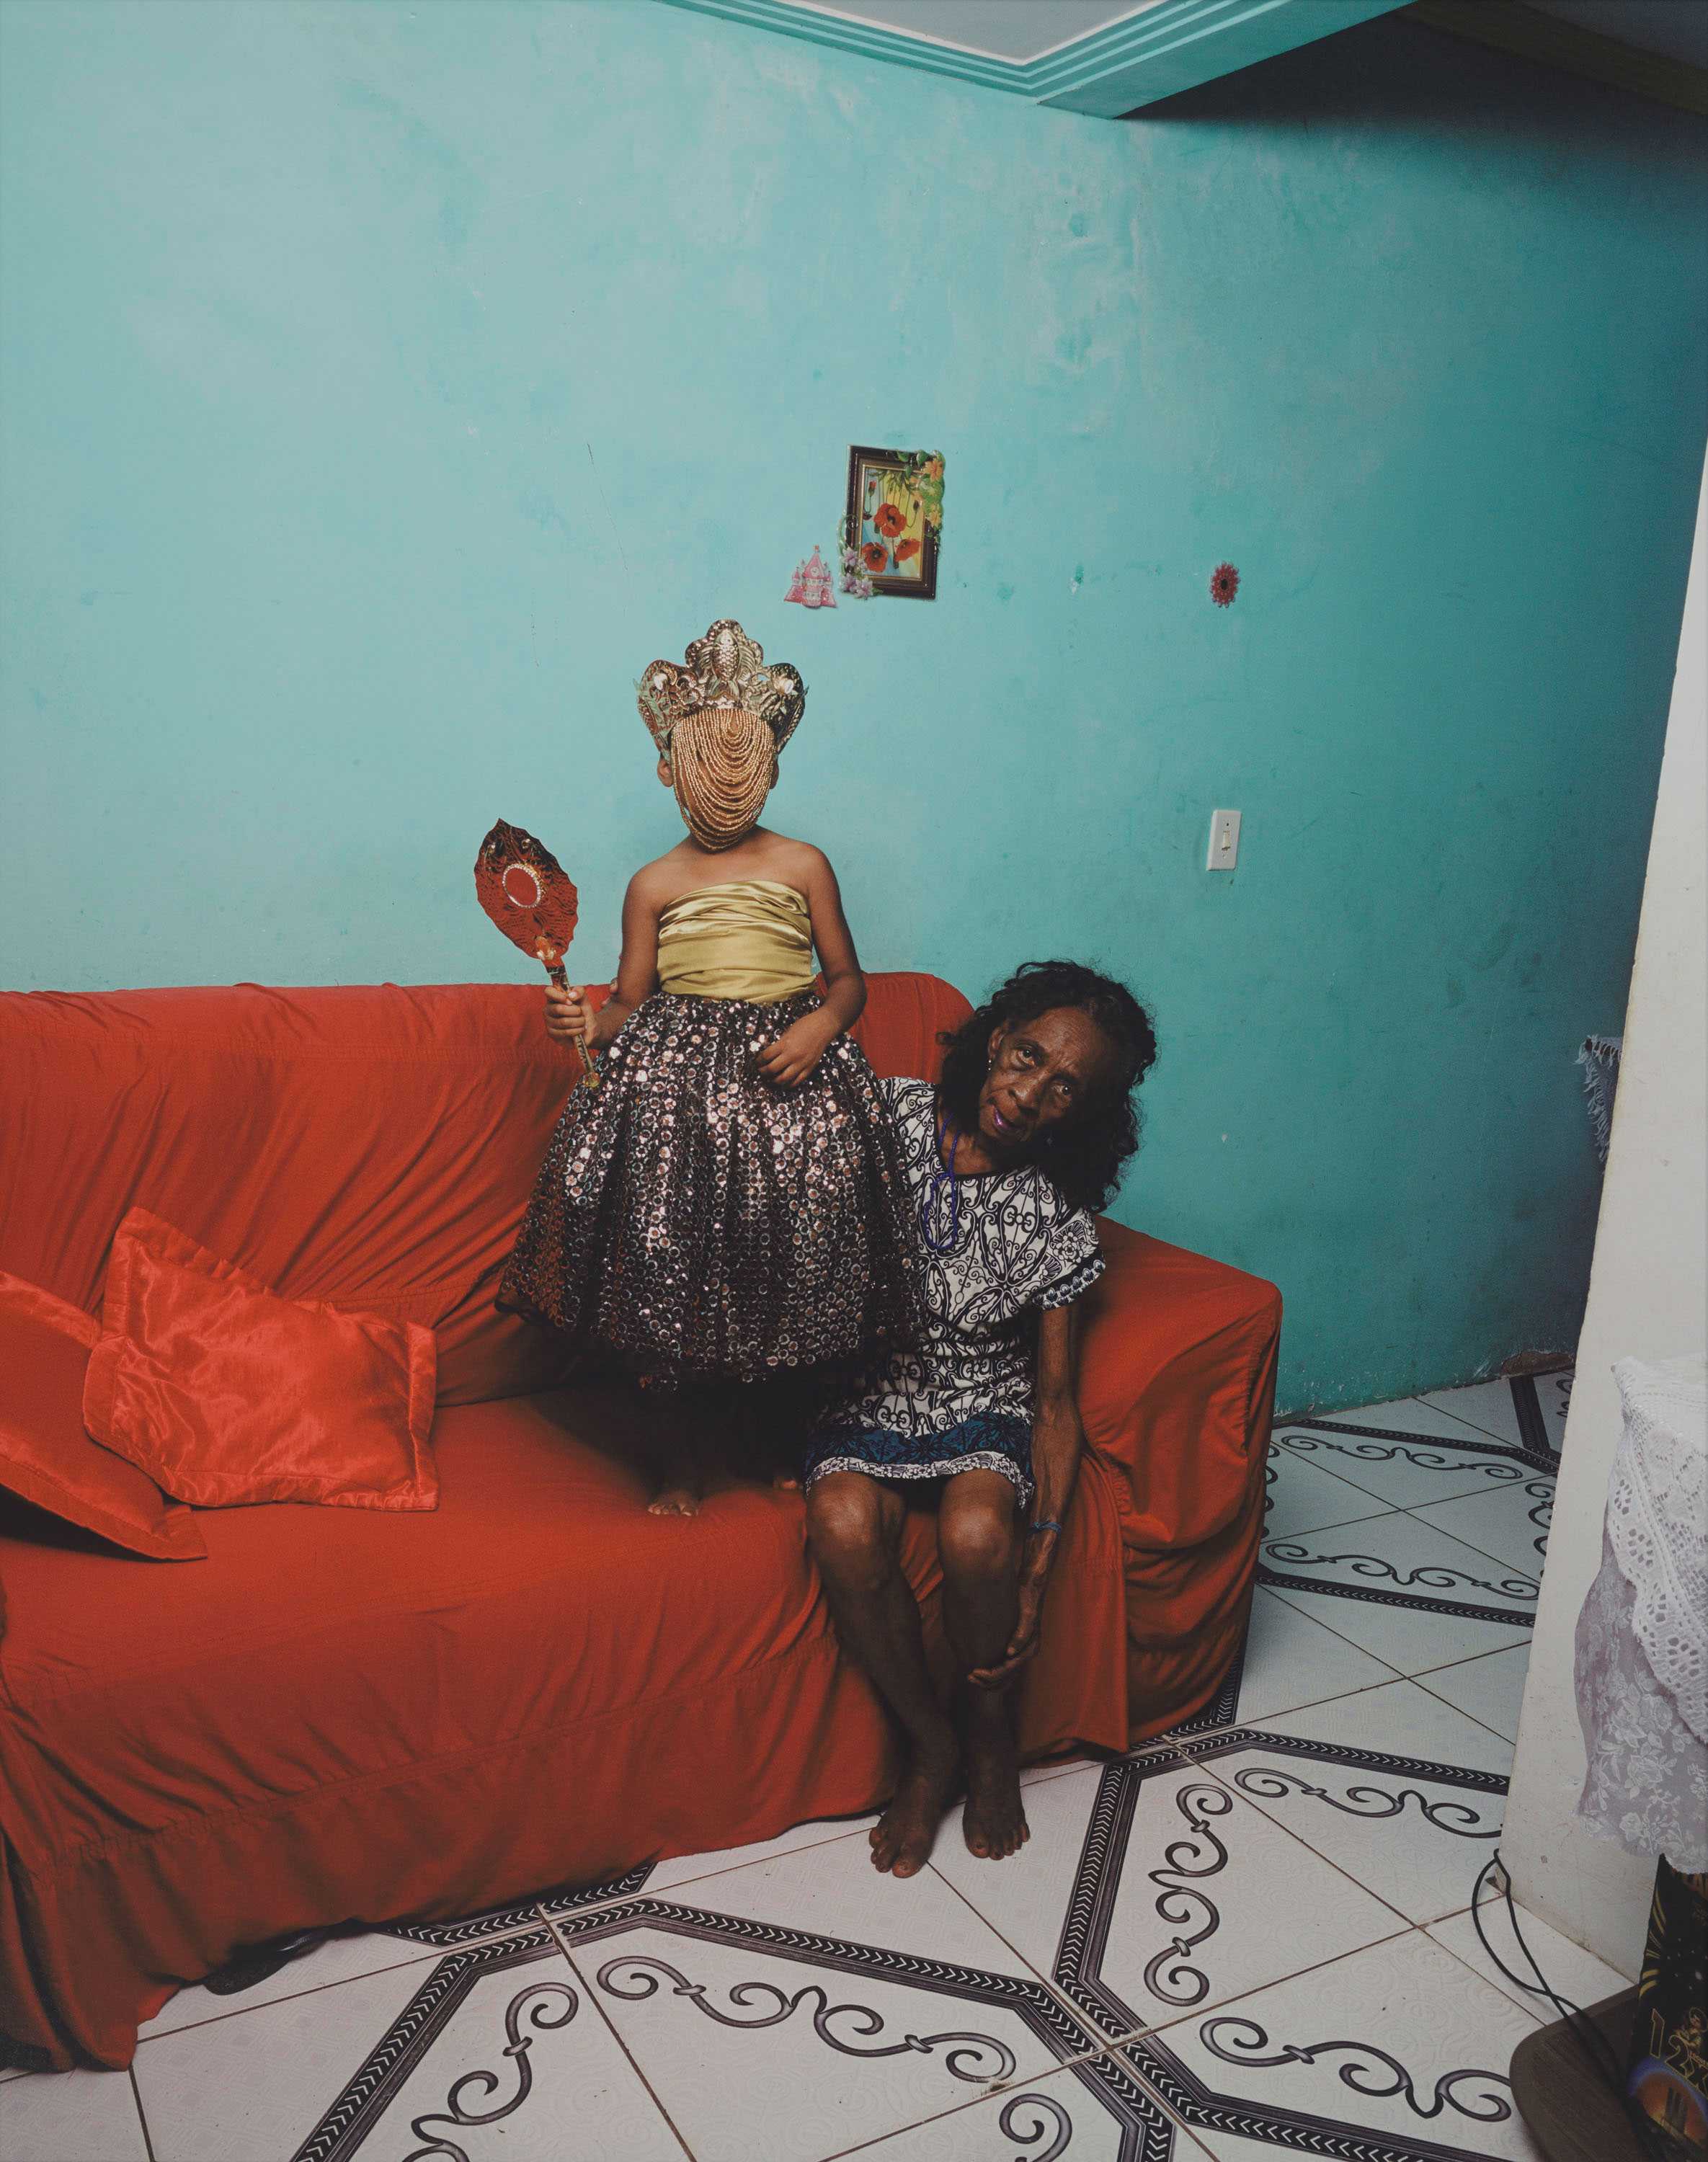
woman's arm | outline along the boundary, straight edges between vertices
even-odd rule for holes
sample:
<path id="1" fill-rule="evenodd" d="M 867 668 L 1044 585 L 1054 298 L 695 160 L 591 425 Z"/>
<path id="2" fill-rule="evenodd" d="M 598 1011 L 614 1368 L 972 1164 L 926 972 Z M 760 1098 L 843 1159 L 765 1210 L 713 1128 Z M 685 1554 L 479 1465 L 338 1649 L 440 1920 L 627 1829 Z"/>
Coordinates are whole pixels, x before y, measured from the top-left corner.
<path id="1" fill-rule="evenodd" d="M 794 1023 L 759 1056 L 760 1068 L 775 1085 L 797 1087 L 813 1070 L 830 1043 L 858 1019 L 866 1003 L 866 985 L 842 907 L 838 881 L 828 861 L 817 849 L 804 849 L 800 876 L 811 914 L 812 935 L 826 987 L 822 1007 Z"/>
<path id="2" fill-rule="evenodd" d="M 547 1031 L 556 1040 L 567 1042 L 579 1040 L 596 1050 L 609 1044 L 629 1015 L 656 990 L 657 980 L 657 934 L 661 905 L 644 871 L 632 878 L 625 894 L 622 920 L 622 948 L 616 988 L 596 1014 L 577 986 L 561 992 L 553 986 L 546 993 Z"/>
<path id="3" fill-rule="evenodd" d="M 1036 1489 L 1030 1523 L 1046 1528 L 1026 1530 L 1021 1559 L 1018 1619 L 1001 1664 L 973 1672 L 968 1679 L 982 1688 L 1001 1688 L 1037 1653 L 1042 1604 L 1085 1443 L 1077 1402 L 1080 1327 L 1079 1303 L 1044 1309 L 1039 1322 L 1032 1434 L 1032 1459 Z"/>

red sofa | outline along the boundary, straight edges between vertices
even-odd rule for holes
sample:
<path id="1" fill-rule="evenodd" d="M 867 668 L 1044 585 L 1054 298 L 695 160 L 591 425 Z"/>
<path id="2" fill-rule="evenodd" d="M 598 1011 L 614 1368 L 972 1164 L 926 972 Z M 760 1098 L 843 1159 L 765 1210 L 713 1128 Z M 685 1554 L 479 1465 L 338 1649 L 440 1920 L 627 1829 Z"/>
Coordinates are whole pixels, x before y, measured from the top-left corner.
<path id="1" fill-rule="evenodd" d="M 609 1394 L 561 1384 L 555 1346 L 493 1310 L 495 1280 L 574 1068 L 544 1037 L 537 990 L 474 986 L 284 990 L 243 987 L 88 995 L 0 995 L 0 1266 L 97 1312 L 107 1247 L 126 1208 L 140 1203 L 281 1291 L 431 1323 L 438 1332 L 440 1507 L 431 1514 L 279 1506 L 198 1512 L 208 1559 L 165 1564 L 133 1557 L 0 1495 L 0 2035 L 51 2065 L 127 2064 L 138 2022 L 246 1945 L 347 1920 L 447 1919 L 550 1887 L 612 1878 L 641 1862 L 771 1836 L 794 1822 L 869 1810 L 892 1778 L 885 1724 L 866 1684 L 840 1656 L 804 1545 L 800 1497 L 750 1488 L 718 1493 L 693 1523 L 651 1517 L 612 1437 Z M 1196 1712 L 1214 1693 L 1243 1635 L 1261 1520 L 1280 1302 L 1266 1282 L 1111 1224 L 1085 1340 L 1083 1405 L 1089 1444 L 1021 1712 L 1026 1753 L 1123 1748 Z M 880 1073 L 933 1073 L 938 1031 L 965 1015 L 965 1001 L 932 977 L 876 976 L 859 1036 Z M 939 1577 L 928 1518 L 907 1553 L 929 1618 Z"/>

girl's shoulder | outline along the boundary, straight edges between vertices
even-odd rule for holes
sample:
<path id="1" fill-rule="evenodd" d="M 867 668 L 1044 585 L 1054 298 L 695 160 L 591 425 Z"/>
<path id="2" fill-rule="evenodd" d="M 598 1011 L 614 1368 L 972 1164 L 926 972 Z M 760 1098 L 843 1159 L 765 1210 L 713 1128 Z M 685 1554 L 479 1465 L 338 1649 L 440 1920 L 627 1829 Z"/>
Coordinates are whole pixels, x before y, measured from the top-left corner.
<path id="1" fill-rule="evenodd" d="M 809 880 L 835 877 L 828 858 L 814 841 L 802 841 L 791 833 L 780 833 L 772 826 L 757 826 L 749 841 L 740 841 L 730 852 L 751 866 L 754 878 L 776 878 L 784 884 L 797 887 Z"/>
<path id="2" fill-rule="evenodd" d="M 812 884 L 835 876 L 828 855 L 814 843 L 767 830 L 764 855 L 765 875 L 807 890 Z"/>
<path id="3" fill-rule="evenodd" d="M 673 849 L 640 867 L 631 875 L 628 890 L 635 897 L 653 901 L 669 900 L 688 883 L 688 873 L 678 851 Z"/>

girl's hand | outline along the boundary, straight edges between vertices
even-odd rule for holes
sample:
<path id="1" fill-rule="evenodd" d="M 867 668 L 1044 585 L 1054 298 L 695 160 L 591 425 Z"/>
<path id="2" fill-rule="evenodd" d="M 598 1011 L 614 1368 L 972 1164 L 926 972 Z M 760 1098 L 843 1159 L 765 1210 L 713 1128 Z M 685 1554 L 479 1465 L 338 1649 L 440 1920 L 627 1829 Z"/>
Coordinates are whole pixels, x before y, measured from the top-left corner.
<path id="1" fill-rule="evenodd" d="M 551 984 L 546 990 L 546 1031 L 553 1041 L 567 1046 L 578 1042 L 585 1047 L 592 1042 L 595 1014 L 579 985 L 561 989 Z"/>
<path id="2" fill-rule="evenodd" d="M 821 1010 L 801 1017 L 757 1054 L 756 1062 L 763 1076 L 776 1087 L 791 1089 L 798 1087 L 816 1068 L 838 1031 L 833 1021 L 827 1022 Z"/>

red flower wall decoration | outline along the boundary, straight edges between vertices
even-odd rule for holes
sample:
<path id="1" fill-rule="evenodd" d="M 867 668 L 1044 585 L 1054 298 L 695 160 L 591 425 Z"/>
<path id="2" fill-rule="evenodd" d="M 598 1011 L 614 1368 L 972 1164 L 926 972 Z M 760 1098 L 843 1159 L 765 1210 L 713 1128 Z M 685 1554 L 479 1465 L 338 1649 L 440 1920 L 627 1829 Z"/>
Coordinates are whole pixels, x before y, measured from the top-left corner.
<path id="1" fill-rule="evenodd" d="M 1240 573 L 1231 563 L 1223 561 L 1212 573 L 1209 582 L 1210 596 L 1214 605 L 1223 608 L 1230 606 L 1236 596 L 1240 583 Z"/>
<path id="2" fill-rule="evenodd" d="M 866 543 L 860 551 L 862 558 L 868 571 L 874 575 L 883 573 L 888 567 L 888 552 L 880 543 Z"/>
<path id="3" fill-rule="evenodd" d="M 872 523 L 875 530 L 885 538 L 892 540 L 905 530 L 906 520 L 896 504 L 886 501 L 878 506 L 873 515 Z"/>

